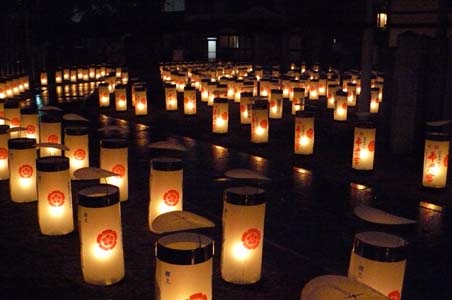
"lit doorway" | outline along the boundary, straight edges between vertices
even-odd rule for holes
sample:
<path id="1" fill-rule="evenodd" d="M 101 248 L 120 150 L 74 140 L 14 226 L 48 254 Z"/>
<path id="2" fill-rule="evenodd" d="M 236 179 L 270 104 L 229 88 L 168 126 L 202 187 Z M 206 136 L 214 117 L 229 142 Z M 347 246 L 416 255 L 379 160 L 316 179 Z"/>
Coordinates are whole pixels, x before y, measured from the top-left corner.
<path id="1" fill-rule="evenodd" d="M 208 61 L 215 61 L 216 59 L 216 48 L 217 38 L 215 37 L 209 37 L 207 38 L 208 44 Z"/>

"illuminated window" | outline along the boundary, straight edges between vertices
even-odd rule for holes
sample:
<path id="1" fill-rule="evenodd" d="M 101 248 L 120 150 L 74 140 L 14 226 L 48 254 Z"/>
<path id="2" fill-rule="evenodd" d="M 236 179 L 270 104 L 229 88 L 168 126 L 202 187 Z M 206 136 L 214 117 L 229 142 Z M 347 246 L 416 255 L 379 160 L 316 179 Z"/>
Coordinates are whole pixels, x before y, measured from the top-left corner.
<path id="1" fill-rule="evenodd" d="M 225 48 L 238 49 L 239 47 L 239 36 L 237 35 L 222 35 L 224 36 L 220 36 L 219 40 L 220 46 L 221 48 Z"/>
<path id="2" fill-rule="evenodd" d="M 215 37 L 209 37 L 207 38 L 208 44 L 208 60 L 211 61 L 215 61 L 216 59 L 216 46 L 217 38 Z"/>
<path id="3" fill-rule="evenodd" d="M 377 16 L 377 27 L 380 29 L 386 29 L 387 25 L 387 14 L 385 13 L 378 13 Z"/>

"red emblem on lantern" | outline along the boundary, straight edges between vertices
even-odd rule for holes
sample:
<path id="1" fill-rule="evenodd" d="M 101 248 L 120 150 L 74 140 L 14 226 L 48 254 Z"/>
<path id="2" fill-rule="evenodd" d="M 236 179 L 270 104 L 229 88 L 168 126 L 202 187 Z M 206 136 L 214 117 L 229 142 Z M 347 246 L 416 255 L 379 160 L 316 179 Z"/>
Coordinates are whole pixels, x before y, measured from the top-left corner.
<path id="1" fill-rule="evenodd" d="M 53 134 L 49 136 L 48 135 L 47 141 L 50 143 L 58 143 L 59 139 L 57 135 Z"/>
<path id="2" fill-rule="evenodd" d="M 86 153 L 84 149 L 78 149 L 74 151 L 74 158 L 77 160 L 84 160 L 86 156 Z"/>
<path id="3" fill-rule="evenodd" d="M 260 123 L 260 127 L 264 128 L 264 129 L 268 127 L 268 121 L 266 120 L 261 120 Z"/>
<path id="4" fill-rule="evenodd" d="M 276 101 L 272 100 L 270 105 L 271 107 L 275 107 L 276 105 Z"/>
<path id="5" fill-rule="evenodd" d="M 8 158 L 8 150 L 5 148 L 0 148 L 0 159 L 2 159 L 3 160 Z"/>
<path id="6" fill-rule="evenodd" d="M 20 119 L 16 117 L 14 117 L 11 121 L 11 125 L 14 127 L 19 127 L 20 125 Z"/>
<path id="7" fill-rule="evenodd" d="M 388 298 L 392 300 L 400 300 L 401 294 L 400 296 L 400 292 L 395 290 L 396 291 L 393 291 L 388 294 Z"/>
<path id="8" fill-rule="evenodd" d="M 111 229 L 106 229 L 108 230 L 103 230 L 97 237 L 97 242 L 100 248 L 106 251 L 114 249 L 115 246 L 117 242 L 117 232 Z"/>
<path id="9" fill-rule="evenodd" d="M 224 112 L 221 114 L 221 118 L 226 121 L 228 118 L 228 112 L 224 111 L 226 112 Z"/>
<path id="10" fill-rule="evenodd" d="M 164 194 L 163 198 L 166 205 L 171 206 L 176 206 L 179 201 L 179 193 L 177 190 L 173 189 L 171 189 L 164 193 Z"/>
<path id="11" fill-rule="evenodd" d="M 188 300 L 208 300 L 208 299 L 207 295 L 206 295 L 201 292 L 194 294 L 190 296 Z"/>
<path id="12" fill-rule="evenodd" d="M 33 173 L 33 167 L 27 164 L 28 165 L 22 165 L 19 169 L 19 171 L 18 171 L 21 178 L 28 178 L 32 177 Z"/>
<path id="13" fill-rule="evenodd" d="M 47 199 L 50 205 L 54 207 L 59 207 L 63 205 L 64 203 L 65 197 L 64 193 L 58 190 L 56 190 L 49 193 Z"/>
<path id="14" fill-rule="evenodd" d="M 105 92 L 105 93 L 102 94 L 102 97 L 109 98 L 109 94 Z"/>
<path id="15" fill-rule="evenodd" d="M 343 104 L 342 102 L 342 107 L 343 109 L 347 109 L 347 104 L 345 101 Z"/>
<path id="16" fill-rule="evenodd" d="M 243 104 L 241 105 L 240 106 L 240 110 L 242 113 L 246 111 L 246 106 L 247 105 Z"/>
<path id="17" fill-rule="evenodd" d="M 148 104 L 146 102 L 146 97 L 145 99 L 144 97 L 140 99 L 140 103 L 144 105 Z"/>
<path id="18" fill-rule="evenodd" d="M 447 167 L 448 167 L 448 154 L 444 157 L 443 162 L 444 166 Z"/>
<path id="19" fill-rule="evenodd" d="M 116 174 L 120 177 L 122 178 L 125 174 L 125 168 L 122 164 L 118 164 L 116 165 L 112 168 L 112 172 Z"/>
<path id="20" fill-rule="evenodd" d="M 123 93 L 121 96 L 120 94 L 120 100 L 125 101 L 126 97 Z"/>
<path id="21" fill-rule="evenodd" d="M 313 138 L 314 134 L 314 129 L 312 128 L 310 128 L 308 129 L 306 134 L 308 138 Z"/>
<path id="22" fill-rule="evenodd" d="M 375 148 L 375 141 L 371 141 L 368 145 L 368 150 L 372 152 L 374 152 Z"/>
<path id="23" fill-rule="evenodd" d="M 26 133 L 29 134 L 34 134 L 36 132 L 36 128 L 35 126 L 30 124 L 31 125 L 27 125 L 26 128 Z"/>
<path id="24" fill-rule="evenodd" d="M 251 250 L 257 248 L 260 242 L 261 236 L 261 234 L 259 230 L 255 228 L 251 228 L 242 234 L 242 236 L 241 241 L 242 239 L 243 244 L 246 248 Z"/>

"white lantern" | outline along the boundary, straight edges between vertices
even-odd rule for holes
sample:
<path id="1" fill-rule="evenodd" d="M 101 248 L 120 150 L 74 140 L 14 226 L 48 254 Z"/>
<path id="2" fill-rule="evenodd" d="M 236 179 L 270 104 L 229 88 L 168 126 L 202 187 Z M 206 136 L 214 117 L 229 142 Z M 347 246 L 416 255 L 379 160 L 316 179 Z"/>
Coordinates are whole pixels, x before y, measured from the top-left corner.
<path id="1" fill-rule="evenodd" d="M 190 86 L 186 86 L 184 89 L 184 114 L 187 115 L 195 115 L 197 107 L 196 106 L 196 91 L 194 87 Z"/>
<path id="2" fill-rule="evenodd" d="M 240 103 L 241 93 L 243 90 L 244 83 L 243 80 L 236 79 L 238 80 L 235 81 L 234 90 L 234 102 L 236 103 Z"/>
<path id="3" fill-rule="evenodd" d="M 6 97 L 6 85 L 5 80 L 1 79 L 0 80 L 0 99 L 5 99 Z"/>
<path id="4" fill-rule="evenodd" d="M 283 92 L 280 90 L 273 90 L 275 89 L 271 90 L 270 100 L 269 117 L 271 119 L 280 119 L 282 118 L 283 108 Z"/>
<path id="5" fill-rule="evenodd" d="M 163 237 L 157 240 L 155 247 L 156 264 L 155 279 L 156 300 L 212 300 L 212 276 L 214 247 L 212 239 L 204 235 L 193 233 L 175 233 Z"/>
<path id="6" fill-rule="evenodd" d="M 347 86 L 347 105 L 348 107 L 352 107 L 356 106 L 356 84 L 352 83 L 348 83 Z"/>
<path id="7" fill-rule="evenodd" d="M 209 91 L 208 84 L 210 81 L 210 79 L 206 78 L 201 80 L 201 91 L 200 89 L 201 97 L 201 101 L 203 102 L 207 102 L 209 97 Z"/>
<path id="8" fill-rule="evenodd" d="M 301 112 L 297 112 L 295 119 L 294 149 L 294 154 L 301 154 L 308 155 L 313 153 L 314 147 L 314 139 L 315 135 L 314 126 L 314 117 L 313 113 L 305 112 L 299 111 Z"/>
<path id="9" fill-rule="evenodd" d="M 47 73 L 45 72 L 41 72 L 40 75 L 40 80 L 41 86 L 47 86 L 48 82 Z"/>
<path id="10" fill-rule="evenodd" d="M 81 248 L 81 263 L 83 278 L 85 282 L 96 285 L 111 285 L 121 280 L 124 276 L 125 271 L 124 264 L 123 246 L 119 192 L 118 188 L 114 186 L 105 184 L 101 184 L 85 188 L 79 191 L 78 196 L 78 216 L 79 232 Z"/>
<path id="11" fill-rule="evenodd" d="M 447 183 L 448 161 L 448 156 L 450 139 L 449 135 L 442 133 L 429 133 L 425 140 L 424 161 L 423 176 L 422 185 L 429 188 L 445 188 Z"/>
<path id="12" fill-rule="evenodd" d="M 214 101 L 212 112 L 212 132 L 214 133 L 223 134 L 228 132 L 229 114 L 229 106 L 228 99 L 224 98 L 215 98 Z"/>
<path id="13" fill-rule="evenodd" d="M 11 129 L 12 128 L 20 127 L 21 126 L 21 122 L 20 105 L 19 101 L 12 99 L 8 100 L 4 103 L 4 117 L 10 121 L 6 120 L 6 125 L 9 125 Z M 15 131 L 17 132 L 11 132 L 10 135 L 11 138 L 16 138 L 20 137 L 20 131 Z"/>
<path id="14" fill-rule="evenodd" d="M 134 89 L 135 91 L 135 114 L 138 115 L 147 115 L 148 113 L 147 93 L 146 88 L 144 87 L 138 87 Z"/>
<path id="15" fill-rule="evenodd" d="M 319 78 L 318 89 L 318 95 L 321 96 L 326 96 L 327 86 L 327 80 L 325 76 L 324 75 Z"/>
<path id="16" fill-rule="evenodd" d="M 9 178 L 8 156 L 8 141 L 10 137 L 10 135 L 8 131 L 9 127 L 8 125 L 0 125 L 0 180 L 5 180 Z"/>
<path id="17" fill-rule="evenodd" d="M 23 108 L 20 110 L 21 116 L 21 127 L 25 128 L 25 137 L 30 138 L 36 139 L 39 144 L 39 117 L 37 109 L 33 107 L 25 107 L 27 108 Z"/>
<path id="18" fill-rule="evenodd" d="M 36 163 L 37 173 L 38 209 L 38 217 L 41 233 L 45 235 L 63 235 L 73 231 L 74 227 L 70 182 L 69 169 L 69 160 L 67 157 L 56 156 L 52 157 L 46 157 L 37 159 Z"/>
<path id="19" fill-rule="evenodd" d="M 72 180 L 78 180 L 74 175 L 74 171 L 81 168 L 89 167 L 89 146 L 88 127 L 65 127 L 65 133 L 64 142 L 65 146 L 69 148 L 69 150 L 65 151 L 65 155 L 69 158 L 70 168 L 70 176 Z"/>
<path id="20" fill-rule="evenodd" d="M 382 232 L 362 232 L 355 235 L 348 272 L 348 276 L 352 279 L 367 285 L 391 299 L 395 299 L 400 300 L 403 287 L 403 283 L 406 264 L 407 250 L 408 245 L 406 241 L 400 237 Z"/>
<path id="21" fill-rule="evenodd" d="M 126 69 L 122 71 L 121 76 L 121 81 L 123 85 L 124 83 L 124 85 L 128 83 L 129 77 L 127 69 Z"/>
<path id="22" fill-rule="evenodd" d="M 309 100 L 318 100 L 319 98 L 319 90 L 318 92 L 319 86 L 319 80 L 315 79 L 309 82 Z"/>
<path id="23" fill-rule="evenodd" d="M 336 84 L 330 84 L 328 85 L 327 98 L 327 108 L 330 109 L 334 109 L 335 107 L 335 97 L 336 93 L 339 88 L 340 87 Z"/>
<path id="24" fill-rule="evenodd" d="M 165 157 L 151 159 L 151 165 L 149 181 L 149 193 L 150 197 L 149 202 L 148 221 L 150 230 L 153 231 L 152 224 L 156 217 L 164 213 L 172 211 L 179 211 L 183 209 L 183 165 L 180 159 Z"/>
<path id="25" fill-rule="evenodd" d="M 371 88 L 371 92 L 370 107 L 370 113 L 378 113 L 379 109 L 379 93 L 380 89 L 378 88 Z"/>
<path id="26" fill-rule="evenodd" d="M 375 150 L 375 140 L 376 130 L 374 126 L 370 124 L 363 124 L 355 127 L 354 132 L 354 143 L 353 147 L 352 168 L 356 170 L 373 170 Z"/>
<path id="27" fill-rule="evenodd" d="M 292 107 L 291 114 L 294 115 L 295 115 L 297 111 L 303 111 L 305 106 L 305 89 L 303 88 L 295 88 L 293 89 L 292 102 Z"/>
<path id="28" fill-rule="evenodd" d="M 243 187 L 235 187 L 226 189 L 224 193 L 223 212 L 223 237 L 221 263 L 221 270 L 222 278 L 226 281 L 238 284 L 251 284 L 260 280 L 262 263 L 264 232 L 264 226 L 266 202 L 266 196 L 264 190 L 256 187 L 245 186 Z"/>
<path id="29" fill-rule="evenodd" d="M 116 111 L 126 111 L 127 109 L 127 91 L 126 86 L 122 85 L 117 85 L 114 92 L 115 92 L 115 107 Z"/>
<path id="30" fill-rule="evenodd" d="M 176 86 L 172 84 L 166 84 L 165 87 L 165 96 L 166 110 L 169 111 L 177 111 L 178 107 L 177 99 L 177 95 Z"/>
<path id="31" fill-rule="evenodd" d="M 127 140 L 119 138 L 106 138 L 101 141 L 100 156 L 100 168 L 107 170 L 109 170 L 117 175 L 108 178 L 109 183 L 119 188 L 120 196 L 120 201 L 126 201 L 128 198 L 128 145 Z"/>
<path id="32" fill-rule="evenodd" d="M 56 84 L 61 84 L 63 81 L 63 73 L 61 69 L 59 69 L 55 71 L 55 80 Z"/>
<path id="33" fill-rule="evenodd" d="M 37 155 L 35 146 L 36 144 L 36 139 L 20 138 L 8 139 L 9 169 L 9 182 L 11 194 L 11 200 L 14 202 L 31 202 L 37 200 L 36 177 L 36 167 L 35 169 Z"/>
<path id="34" fill-rule="evenodd" d="M 339 90 L 336 92 L 335 99 L 334 120 L 339 121 L 346 121 L 347 119 L 347 107 L 348 109 L 347 102 L 347 92 L 346 92 L 342 90 Z"/>
<path id="35" fill-rule="evenodd" d="M 243 92 L 241 93 L 240 102 L 240 123 L 243 124 L 251 124 L 251 115 L 252 115 L 251 111 L 252 99 L 253 93 L 251 92 Z"/>
<path id="36" fill-rule="evenodd" d="M 261 79 L 259 82 L 259 95 L 261 96 L 268 97 L 270 93 L 271 87 L 270 82 L 269 80 L 265 78 L 266 79 Z"/>
<path id="37" fill-rule="evenodd" d="M 212 106 L 213 105 L 213 101 L 215 97 L 215 91 L 216 91 L 218 87 L 216 82 L 209 82 L 207 86 L 208 86 L 208 98 L 207 100 L 208 106 Z M 221 91 L 221 88 L 220 89 Z"/>
<path id="38" fill-rule="evenodd" d="M 268 141 L 269 130 L 268 109 L 268 102 L 265 100 L 255 101 L 252 105 L 252 111 L 251 134 L 251 143 L 267 143 Z"/>
<path id="39" fill-rule="evenodd" d="M 40 143 L 62 143 L 61 134 L 61 120 L 59 117 L 52 115 L 42 115 L 40 118 L 40 127 L 39 131 L 40 137 Z M 61 150 L 59 149 L 48 147 L 40 147 L 40 157 L 51 156 L 61 156 Z"/>
<path id="40" fill-rule="evenodd" d="M 98 87 L 99 107 L 109 107 L 110 105 L 110 94 L 107 83 L 100 83 Z"/>

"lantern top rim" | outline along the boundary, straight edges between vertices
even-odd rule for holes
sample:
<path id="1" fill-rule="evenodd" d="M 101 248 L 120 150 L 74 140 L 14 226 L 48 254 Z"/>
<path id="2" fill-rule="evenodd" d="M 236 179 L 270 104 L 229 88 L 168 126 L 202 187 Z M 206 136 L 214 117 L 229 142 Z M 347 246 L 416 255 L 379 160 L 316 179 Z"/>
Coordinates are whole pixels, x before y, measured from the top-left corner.
<path id="1" fill-rule="evenodd" d="M 408 242 L 401 237 L 383 232 L 373 231 L 369 231 L 367 232 L 361 232 L 355 235 L 353 246 L 353 252 L 365 258 L 382 262 L 393 262 L 402 261 L 407 258 L 408 246 Z"/>
<path id="2" fill-rule="evenodd" d="M 339 96 L 345 97 L 349 94 L 341 89 L 340 89 L 336 91 L 336 95 Z"/>
<path id="3" fill-rule="evenodd" d="M 36 143 L 36 139 L 30 138 L 14 138 L 8 140 L 8 148 L 11 149 L 30 149 L 35 148 Z"/>
<path id="4" fill-rule="evenodd" d="M 164 171 L 173 171 L 182 170 L 183 168 L 183 161 L 180 159 L 172 157 L 159 157 L 151 160 L 151 168 L 155 170 Z"/>
<path id="5" fill-rule="evenodd" d="M 221 97 L 217 97 L 215 98 L 214 99 L 214 103 L 228 103 L 229 101 L 229 99 Z"/>
<path id="6" fill-rule="evenodd" d="M 51 172 L 55 172 L 59 171 L 68 170 L 69 168 L 69 160 L 67 157 L 63 156 L 48 156 L 46 157 L 38 158 L 36 161 L 36 167 L 38 171 Z"/>
<path id="7" fill-rule="evenodd" d="M 99 208 L 111 206 L 119 203 L 119 188 L 113 185 L 109 184 L 96 184 L 98 185 L 91 186 L 83 189 L 78 192 L 78 203 L 80 206 L 92 208 Z"/>
<path id="8" fill-rule="evenodd" d="M 0 134 L 6 134 L 8 133 L 9 135 L 8 129 L 11 127 L 8 125 L 0 125 Z"/>
<path id="9" fill-rule="evenodd" d="M 264 189 L 252 186 L 238 186 L 229 188 L 224 191 L 224 201 L 232 204 L 248 206 L 262 204 L 266 202 L 267 198 L 267 194 Z"/>
<path id="10" fill-rule="evenodd" d="M 104 148 L 114 149 L 125 148 L 128 146 L 128 143 L 126 139 L 120 138 L 105 138 L 101 140 L 101 147 Z"/>
<path id="11" fill-rule="evenodd" d="M 87 135 L 89 131 L 88 127 L 82 126 L 71 126 L 65 128 L 65 133 L 69 135 L 77 135 L 75 136 Z"/>
<path id="12" fill-rule="evenodd" d="M 58 116 L 54 114 L 45 114 L 41 116 L 40 117 L 40 122 L 49 123 L 61 123 L 61 118 Z"/>
<path id="13" fill-rule="evenodd" d="M 429 132 L 426 134 L 426 138 L 427 140 L 440 141 L 448 141 L 450 140 L 450 136 L 448 133 L 438 132 Z"/>
<path id="14" fill-rule="evenodd" d="M 20 106 L 20 102 L 15 99 L 9 99 L 4 102 L 4 108 L 7 109 L 13 109 L 21 107 Z"/>

